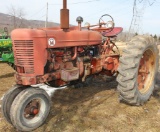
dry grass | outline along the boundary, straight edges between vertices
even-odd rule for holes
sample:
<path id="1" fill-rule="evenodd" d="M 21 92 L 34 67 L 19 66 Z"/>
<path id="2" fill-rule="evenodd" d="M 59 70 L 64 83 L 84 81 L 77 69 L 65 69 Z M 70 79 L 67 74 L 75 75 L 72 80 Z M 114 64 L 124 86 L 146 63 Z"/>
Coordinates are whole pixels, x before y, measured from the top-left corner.
<path id="1" fill-rule="evenodd" d="M 49 116 L 46 121 L 44 125 L 34 131 L 35 132 L 95 132 L 160 132 L 160 91 L 157 91 L 151 99 L 143 106 L 139 107 L 131 106 L 118 102 L 118 94 L 116 90 L 116 85 L 117 85 L 115 81 L 105 83 L 101 81 L 101 82 L 92 83 L 90 87 L 82 88 L 77 89 L 69 88 L 62 90 L 56 91 L 52 99 L 53 103 L 51 111 Z M 14 79 L 13 75 L 14 71 L 6 64 L 0 63 L 0 97 L 14 84 Z M 4 120 L 0 113 L 0 132 L 17 132 L 14 128 Z"/>

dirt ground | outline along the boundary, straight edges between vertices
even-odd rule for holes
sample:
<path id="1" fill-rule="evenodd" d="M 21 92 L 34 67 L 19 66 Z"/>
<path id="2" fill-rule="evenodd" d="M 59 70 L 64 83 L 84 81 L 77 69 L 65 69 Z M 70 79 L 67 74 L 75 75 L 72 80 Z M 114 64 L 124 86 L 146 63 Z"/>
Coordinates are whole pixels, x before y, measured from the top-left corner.
<path id="1" fill-rule="evenodd" d="M 160 132 L 160 90 L 156 90 L 151 98 L 147 103 L 142 106 L 138 107 L 134 106 L 130 106 L 119 102 L 118 99 L 118 93 L 116 90 L 117 84 L 115 80 L 109 81 L 107 82 L 102 79 L 101 81 L 96 81 L 92 83 L 89 87 L 81 88 L 73 89 L 75 88 L 68 88 L 61 90 L 56 91 L 52 99 L 53 102 L 51 111 L 44 125 L 43 125 L 33 132 Z M 5 92 L 13 85 L 15 84 L 14 79 L 14 70 L 6 64 L 0 62 L 0 97 L 2 97 Z M 17 132 L 9 123 L 8 124 L 2 116 L 0 111 L 0 132 Z"/>

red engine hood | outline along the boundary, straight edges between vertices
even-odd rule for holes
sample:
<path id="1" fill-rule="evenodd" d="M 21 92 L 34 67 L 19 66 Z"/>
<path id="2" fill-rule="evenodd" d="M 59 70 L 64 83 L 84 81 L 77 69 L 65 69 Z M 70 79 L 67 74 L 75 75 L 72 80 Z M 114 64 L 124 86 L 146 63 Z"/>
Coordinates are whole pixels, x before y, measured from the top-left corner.
<path id="1" fill-rule="evenodd" d="M 11 36 L 12 40 L 34 40 L 34 43 L 42 43 L 42 38 L 43 40 L 43 44 L 44 42 L 46 46 L 45 47 L 51 48 L 66 47 L 77 46 L 90 45 L 94 45 L 98 44 L 102 42 L 102 37 L 100 33 L 95 31 L 81 30 L 83 31 L 76 30 L 72 30 L 65 32 L 62 30 L 58 28 L 51 28 L 49 29 L 16 29 L 12 31 Z M 40 40 L 38 39 L 41 39 L 41 42 L 36 42 Z"/>
<path id="2" fill-rule="evenodd" d="M 102 37 L 100 33 L 99 32 L 84 30 L 80 31 L 76 30 L 72 30 L 68 32 L 65 32 L 61 30 L 57 31 L 59 30 L 55 31 L 48 30 L 46 31 L 47 33 L 48 46 L 49 48 L 66 47 L 77 46 L 90 45 L 94 45 L 98 44 L 102 42 Z M 55 41 L 51 44 L 50 44 L 53 39 Z"/>

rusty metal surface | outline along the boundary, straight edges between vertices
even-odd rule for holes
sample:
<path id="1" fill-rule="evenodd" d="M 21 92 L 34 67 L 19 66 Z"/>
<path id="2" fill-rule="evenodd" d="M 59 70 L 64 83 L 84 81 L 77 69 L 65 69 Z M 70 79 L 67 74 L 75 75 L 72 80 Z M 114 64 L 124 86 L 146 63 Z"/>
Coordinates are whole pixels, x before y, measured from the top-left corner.
<path id="1" fill-rule="evenodd" d="M 67 8 L 67 0 L 63 0 L 63 9 L 60 10 L 60 24 L 61 30 L 62 28 L 65 32 L 68 28 L 69 30 L 69 10 Z"/>
<path id="2" fill-rule="evenodd" d="M 141 58 L 139 67 L 138 72 L 138 88 L 139 90 L 142 94 L 148 91 L 150 84 L 151 81 L 152 83 L 153 79 L 155 63 L 155 56 L 153 52 L 151 51 L 153 50 L 147 49 L 144 53 L 142 57 Z M 151 80 L 148 80 L 149 79 Z"/>
<path id="3" fill-rule="evenodd" d="M 20 75 L 19 73 L 15 73 L 15 77 L 17 85 L 18 84 L 29 85 L 33 85 L 46 82 L 59 79 L 61 78 L 60 71 L 58 71 L 56 72 L 48 73 L 41 76 L 25 75 L 27 74 Z"/>
<path id="4" fill-rule="evenodd" d="M 35 37 L 36 35 L 35 33 L 34 38 L 30 38 L 29 40 L 32 40 L 32 46 L 28 48 L 35 52 L 31 54 L 27 54 L 26 57 L 16 54 L 15 59 L 16 65 L 16 72 L 17 70 L 16 79 L 18 84 L 29 85 L 46 82 L 54 80 L 63 79 L 62 83 L 74 80 L 79 79 L 80 76 L 84 80 L 88 75 L 98 73 L 104 69 L 109 70 L 113 73 L 117 71 L 119 55 L 114 53 L 113 49 L 116 45 L 108 38 L 104 44 L 101 44 L 101 41 L 93 42 L 93 40 L 96 36 L 100 40 L 101 35 L 99 33 L 92 31 L 81 31 L 73 30 L 67 33 L 61 30 L 55 30 L 51 31 L 46 29 L 46 34 L 38 30 L 40 37 Z M 22 40 L 18 44 L 16 39 L 19 34 L 15 31 L 12 36 L 15 40 L 13 44 L 14 48 L 14 52 L 17 53 L 17 49 L 23 49 L 26 44 L 27 40 Z M 49 47 L 46 35 L 49 36 L 55 35 L 55 36 L 59 37 L 59 41 L 55 43 L 59 43 Z M 98 53 L 93 53 L 98 55 L 97 57 L 93 57 L 92 53 L 85 53 L 86 46 L 95 46 L 97 47 L 87 50 L 91 52 L 96 52 L 96 48 Z M 76 76 L 72 76 L 67 70 L 75 67 L 77 68 L 77 72 Z M 31 30 L 25 30 L 24 34 L 30 33 L 34 32 Z M 34 60 L 32 63 L 28 62 L 30 60 L 30 56 Z M 72 36 L 70 37 L 74 39 L 72 42 L 68 36 Z M 24 63 L 19 63 L 18 59 L 20 59 Z M 21 34 L 20 37 L 25 38 L 26 37 Z M 77 38 L 81 33 L 82 35 L 77 40 Z M 63 37 L 58 34 L 65 34 Z M 84 37 L 87 40 L 80 40 Z M 80 54 L 84 54 L 83 57 L 80 57 Z M 28 51 L 27 47 L 24 49 Z M 91 62 L 89 65 L 86 63 Z M 21 54 L 24 51 L 20 51 Z M 26 62 L 25 57 L 28 60 Z M 27 69 L 31 67 L 33 69 Z M 27 72 L 29 70 L 32 72 Z M 47 67 L 47 70 L 44 68 Z M 75 62 L 75 64 L 72 63 Z"/>
<path id="5" fill-rule="evenodd" d="M 105 40 L 102 36 L 102 32 L 110 30 L 109 28 L 102 27 L 101 23 L 97 28 L 94 27 L 95 25 L 89 27 L 93 27 L 93 29 L 81 27 L 81 23 L 84 18 L 78 17 L 78 26 L 69 27 L 69 11 L 67 8 L 67 0 L 63 0 L 63 9 L 61 9 L 61 23 L 60 27 L 47 28 L 31 29 L 17 29 L 13 30 L 11 34 L 13 43 L 13 49 L 15 56 L 16 73 L 15 76 L 17 84 L 30 85 L 52 81 L 56 84 L 61 85 L 66 84 L 71 81 L 81 79 L 81 81 L 85 81 L 86 78 L 92 74 L 100 73 L 105 70 L 105 74 L 114 74 L 117 70 L 119 62 L 118 60 L 120 53 L 114 42 L 108 37 Z M 107 36 L 114 36 L 123 30 L 121 28 L 115 28 L 112 32 L 108 33 Z"/>
<path id="6" fill-rule="evenodd" d="M 67 9 L 61 9 L 60 16 L 61 16 L 60 19 L 61 22 L 60 23 L 61 29 L 65 29 L 63 30 L 68 29 L 69 29 L 69 10 Z"/>
<path id="7" fill-rule="evenodd" d="M 66 82 L 76 80 L 79 78 L 79 69 L 76 67 L 71 68 L 73 69 L 62 69 L 61 72 L 61 79 Z"/>
<path id="8" fill-rule="evenodd" d="M 66 9 L 67 7 L 67 0 L 63 0 L 63 9 Z"/>
<path id="9" fill-rule="evenodd" d="M 24 117 L 27 119 L 32 119 L 39 113 L 40 109 L 40 100 L 36 99 L 32 99 L 34 100 L 30 101 L 24 109 Z"/>

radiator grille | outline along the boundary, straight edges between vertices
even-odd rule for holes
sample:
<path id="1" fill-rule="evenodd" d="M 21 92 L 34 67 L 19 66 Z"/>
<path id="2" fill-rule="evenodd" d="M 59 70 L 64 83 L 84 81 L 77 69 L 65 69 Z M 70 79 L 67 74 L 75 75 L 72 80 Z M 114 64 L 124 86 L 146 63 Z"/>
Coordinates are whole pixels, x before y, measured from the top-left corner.
<path id="1" fill-rule="evenodd" d="M 14 40 L 14 52 L 15 60 L 15 64 L 19 66 L 24 67 L 26 75 L 27 74 L 33 74 L 34 72 L 34 49 L 33 40 Z"/>

